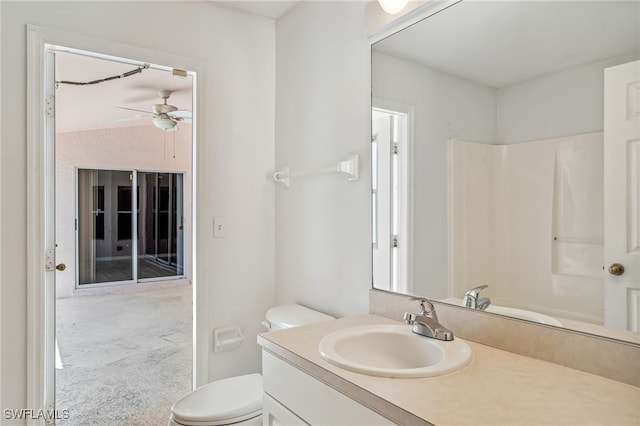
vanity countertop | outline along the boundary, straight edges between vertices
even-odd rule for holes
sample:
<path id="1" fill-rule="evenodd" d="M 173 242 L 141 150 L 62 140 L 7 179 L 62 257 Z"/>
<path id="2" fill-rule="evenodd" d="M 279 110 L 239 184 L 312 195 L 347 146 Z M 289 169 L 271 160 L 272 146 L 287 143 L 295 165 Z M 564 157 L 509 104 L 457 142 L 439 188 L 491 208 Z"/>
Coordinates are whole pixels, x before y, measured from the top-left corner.
<path id="1" fill-rule="evenodd" d="M 443 376 L 419 379 L 380 378 L 351 372 L 332 365 L 320 357 L 317 350 L 318 343 L 326 334 L 344 328 L 375 324 L 395 324 L 399 322 L 375 315 L 362 315 L 258 335 L 258 343 L 269 351 L 284 359 L 311 375 L 399 424 L 414 425 L 422 424 L 453 425 L 640 425 L 640 388 L 551 363 L 522 356 L 469 341 L 474 357 L 470 365 L 462 370 Z"/>

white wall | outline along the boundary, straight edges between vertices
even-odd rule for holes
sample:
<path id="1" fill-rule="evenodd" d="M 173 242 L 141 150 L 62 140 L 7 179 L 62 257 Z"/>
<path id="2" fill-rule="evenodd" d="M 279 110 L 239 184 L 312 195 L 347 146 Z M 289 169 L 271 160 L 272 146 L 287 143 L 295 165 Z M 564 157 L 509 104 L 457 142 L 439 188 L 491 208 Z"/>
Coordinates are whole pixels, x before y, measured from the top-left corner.
<path id="1" fill-rule="evenodd" d="M 67 265 L 67 270 L 56 273 L 56 297 L 71 297 L 75 288 L 76 257 L 75 252 L 76 237 L 75 226 L 76 193 L 75 188 L 76 168 L 153 171 L 184 173 L 185 188 L 184 211 L 186 237 L 184 244 L 187 263 L 191 259 L 191 208 L 192 204 L 191 193 L 192 168 L 191 163 L 191 125 L 181 124 L 179 131 L 166 133 L 166 144 L 163 140 L 163 131 L 151 125 L 59 133 L 56 136 L 56 261 Z M 186 263 L 185 270 L 186 278 L 192 278 L 191 268 Z M 174 135 L 176 144 L 175 159 L 173 149 L 173 139 Z"/>
<path id="2" fill-rule="evenodd" d="M 276 187 L 276 262 L 277 302 L 298 302 L 337 316 L 368 312 L 368 292 L 371 286 L 370 205 L 370 157 L 369 48 L 364 28 L 364 2 L 320 2 L 303 2 L 277 22 L 276 79 L 276 166 L 288 165 L 297 170 L 311 169 L 333 165 L 351 153 L 360 154 L 360 181 L 348 182 L 342 175 L 329 175 L 292 179 L 290 188 Z"/>
<path id="3" fill-rule="evenodd" d="M 497 144 L 507 144 L 601 131 L 603 131 L 604 124 L 603 120 L 604 68 L 632 61 L 638 59 L 638 54 L 620 57 L 616 57 L 589 64 L 574 67 L 540 77 L 518 84 L 498 89 L 497 114 L 498 127 Z"/>
<path id="4" fill-rule="evenodd" d="M 447 154 L 447 140 L 452 137 L 492 144 L 496 136 L 496 96 L 495 89 L 434 70 L 412 62 L 376 52 L 372 56 L 372 83 L 374 99 L 379 99 L 413 108 L 415 115 L 412 148 L 410 155 L 413 165 L 411 176 L 412 187 L 410 196 L 413 203 L 414 226 L 411 232 L 413 237 L 413 293 L 426 295 L 432 298 L 448 298 L 448 269 Z"/>
<path id="5" fill-rule="evenodd" d="M 255 337 L 261 329 L 260 322 L 267 308 L 273 304 L 274 284 L 274 212 L 273 183 L 266 178 L 274 166 L 275 27 L 273 21 L 241 13 L 206 2 L 21 2 L 1 1 L 2 102 L 1 157 L 2 206 L 1 279 L 3 284 L 1 313 L 2 319 L 2 408 L 26 408 L 27 377 L 26 220 L 26 182 L 29 171 L 26 164 L 26 24 L 33 24 L 86 36 L 201 60 L 208 64 L 205 85 L 206 97 L 198 101 L 206 110 L 206 140 L 199 141 L 198 156 L 207 167 L 199 171 L 198 223 L 196 269 L 198 284 L 207 286 L 209 330 L 204 333 L 211 339 L 211 328 L 232 323 L 240 323 L 247 338 L 239 351 L 220 354 L 212 354 L 209 343 L 208 379 L 260 370 L 260 359 Z M 215 240 L 211 237 L 213 216 L 226 216 L 227 238 Z"/>

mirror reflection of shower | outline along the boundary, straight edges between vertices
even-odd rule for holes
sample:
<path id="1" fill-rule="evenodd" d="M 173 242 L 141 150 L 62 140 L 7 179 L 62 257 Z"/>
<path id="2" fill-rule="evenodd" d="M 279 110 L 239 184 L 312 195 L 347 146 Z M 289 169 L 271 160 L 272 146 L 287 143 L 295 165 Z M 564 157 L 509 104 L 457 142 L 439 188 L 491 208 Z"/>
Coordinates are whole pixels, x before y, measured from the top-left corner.
<path id="1" fill-rule="evenodd" d="M 184 255 L 183 230 L 183 174 L 155 172 L 77 169 L 77 194 L 78 284 L 82 287 L 94 284 L 118 283 L 175 278 L 183 275 Z"/>

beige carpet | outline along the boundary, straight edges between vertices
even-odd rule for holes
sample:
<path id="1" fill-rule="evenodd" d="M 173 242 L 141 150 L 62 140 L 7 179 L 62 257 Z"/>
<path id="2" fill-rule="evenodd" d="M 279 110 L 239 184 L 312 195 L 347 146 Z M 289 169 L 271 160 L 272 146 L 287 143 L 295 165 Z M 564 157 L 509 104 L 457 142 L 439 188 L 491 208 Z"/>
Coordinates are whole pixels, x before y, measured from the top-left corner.
<path id="1" fill-rule="evenodd" d="M 192 365 L 192 285 L 174 285 L 160 284 L 158 288 L 120 291 L 112 294 L 83 295 L 57 301 L 57 339 L 63 369 L 56 369 L 56 409 L 68 411 L 69 419 L 56 421 L 59 426 L 92 425 L 137 425 L 162 426 L 167 424 L 171 405 L 191 389 Z"/>

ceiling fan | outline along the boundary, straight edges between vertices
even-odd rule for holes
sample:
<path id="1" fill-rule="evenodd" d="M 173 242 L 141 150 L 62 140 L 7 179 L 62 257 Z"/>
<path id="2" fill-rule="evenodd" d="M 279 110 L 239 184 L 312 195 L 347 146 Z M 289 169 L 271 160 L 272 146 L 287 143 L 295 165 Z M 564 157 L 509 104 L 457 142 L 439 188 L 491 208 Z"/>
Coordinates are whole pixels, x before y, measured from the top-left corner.
<path id="1" fill-rule="evenodd" d="M 154 104 L 152 107 L 152 112 L 135 109 L 132 108 L 118 107 L 122 109 L 144 113 L 146 115 L 135 117 L 138 118 L 151 118 L 154 125 L 159 128 L 165 130 L 171 130 L 175 128 L 178 122 L 183 121 L 189 122 L 192 117 L 191 111 L 178 109 L 176 106 L 168 104 L 167 101 L 171 95 L 172 91 L 168 90 L 161 90 L 158 94 L 163 101 L 163 103 Z"/>

